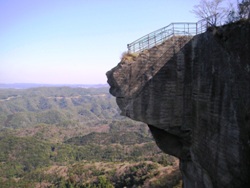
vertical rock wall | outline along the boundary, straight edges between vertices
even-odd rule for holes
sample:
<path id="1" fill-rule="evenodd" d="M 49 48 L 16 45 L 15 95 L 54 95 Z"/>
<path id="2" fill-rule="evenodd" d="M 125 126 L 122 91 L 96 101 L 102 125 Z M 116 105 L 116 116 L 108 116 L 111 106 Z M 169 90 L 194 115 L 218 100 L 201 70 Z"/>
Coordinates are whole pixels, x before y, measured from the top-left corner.
<path id="1" fill-rule="evenodd" d="M 249 22 L 244 22 L 213 29 L 195 37 L 184 46 L 176 49 L 175 54 L 158 63 L 147 63 L 145 58 L 141 60 L 142 54 L 132 62 L 121 62 L 113 69 L 107 73 L 108 81 L 111 87 L 110 92 L 117 97 L 117 102 L 123 114 L 135 120 L 147 123 L 159 147 L 165 152 L 180 158 L 180 168 L 183 174 L 184 188 L 237 187 L 250 187 L 250 68 L 250 26 Z M 149 75 L 150 69 L 153 74 Z"/>

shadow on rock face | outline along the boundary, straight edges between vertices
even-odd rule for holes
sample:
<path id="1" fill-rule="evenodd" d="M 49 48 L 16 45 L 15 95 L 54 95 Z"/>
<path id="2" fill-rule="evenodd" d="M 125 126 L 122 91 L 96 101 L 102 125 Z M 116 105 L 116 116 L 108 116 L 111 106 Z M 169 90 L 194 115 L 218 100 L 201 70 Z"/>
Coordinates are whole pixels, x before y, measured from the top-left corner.
<path id="1" fill-rule="evenodd" d="M 181 162 L 181 168 L 185 188 L 222 187 L 250 187 L 250 114 L 250 21 L 246 21 L 224 26 L 219 29 L 208 31 L 195 37 L 189 42 L 175 50 L 175 54 L 164 52 L 165 56 L 156 61 L 154 57 L 159 56 L 158 51 L 149 52 L 152 56 L 141 55 L 132 63 L 120 62 L 117 66 L 107 73 L 108 81 L 111 87 L 110 93 L 116 97 L 123 116 L 127 116 L 134 120 L 141 121 L 148 125 L 159 148 L 168 154 L 178 157 Z M 165 42 L 165 48 L 174 42 Z"/>
<path id="2" fill-rule="evenodd" d="M 185 147 L 185 145 L 189 145 L 184 139 L 178 136 L 171 134 L 166 131 L 155 127 L 151 125 L 148 125 L 149 128 L 156 142 L 156 143 L 161 150 L 166 153 L 174 156 L 186 161 L 186 160 L 190 160 L 190 156 L 189 147 Z"/>

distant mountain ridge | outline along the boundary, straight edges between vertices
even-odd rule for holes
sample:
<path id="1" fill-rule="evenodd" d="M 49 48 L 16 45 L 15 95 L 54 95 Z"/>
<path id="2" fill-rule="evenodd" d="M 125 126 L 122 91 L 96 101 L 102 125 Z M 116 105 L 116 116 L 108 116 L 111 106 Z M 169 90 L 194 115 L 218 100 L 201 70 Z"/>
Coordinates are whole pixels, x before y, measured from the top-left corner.
<path id="1" fill-rule="evenodd" d="M 41 87 L 63 87 L 80 88 L 94 88 L 109 87 L 108 84 L 49 84 L 31 83 L 14 83 L 8 84 L 4 83 L 0 83 L 0 89 L 25 89 Z"/>
<path id="2" fill-rule="evenodd" d="M 38 87 L 39 88 L 15 89 L 0 89 L 0 128 L 7 127 L 17 128 L 33 126 L 40 123 L 53 124 L 60 124 L 62 123 L 68 125 L 78 124 L 86 125 L 86 123 L 95 121 L 98 125 L 102 119 L 102 121 L 112 120 L 119 115 L 119 111 L 115 102 L 115 100 L 108 92 L 108 87 L 96 88 L 84 88 L 76 87 L 78 88 L 66 87 Z"/>

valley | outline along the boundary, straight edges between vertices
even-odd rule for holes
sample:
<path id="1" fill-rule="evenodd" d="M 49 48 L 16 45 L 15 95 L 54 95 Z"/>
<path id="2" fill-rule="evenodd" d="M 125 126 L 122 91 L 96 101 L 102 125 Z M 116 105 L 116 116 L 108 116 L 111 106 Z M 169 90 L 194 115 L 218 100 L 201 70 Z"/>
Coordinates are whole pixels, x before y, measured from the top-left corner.
<path id="1" fill-rule="evenodd" d="M 181 176 L 178 167 L 178 160 L 172 156 L 162 153 L 155 143 L 146 125 L 142 123 L 133 121 L 127 118 L 120 116 L 120 112 L 113 97 L 109 93 L 109 88 L 105 87 L 95 88 L 46 87 L 38 87 L 40 88 L 20 89 L 0 89 L 0 181 L 1 187 L 38 187 L 42 188 L 49 187 L 142 187 L 181 187 Z"/>

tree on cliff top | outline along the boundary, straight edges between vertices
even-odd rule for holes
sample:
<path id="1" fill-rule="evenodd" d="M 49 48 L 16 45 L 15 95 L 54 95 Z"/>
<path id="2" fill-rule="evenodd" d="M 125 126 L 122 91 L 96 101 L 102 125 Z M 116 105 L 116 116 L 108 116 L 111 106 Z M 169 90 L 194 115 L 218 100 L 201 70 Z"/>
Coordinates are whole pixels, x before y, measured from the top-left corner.
<path id="1" fill-rule="evenodd" d="M 241 2 L 237 1 L 237 5 L 236 9 L 233 5 L 234 4 L 230 4 L 230 10 L 227 17 L 228 20 L 225 22 L 230 23 L 240 20 L 245 19 L 250 19 L 250 0 L 241 0 Z"/>
<path id="2" fill-rule="evenodd" d="M 209 25 L 215 26 L 225 18 L 227 10 L 222 6 L 222 2 L 225 0 L 201 0 L 198 5 L 195 5 L 193 10 L 191 12 L 195 14 L 199 19 L 206 19 Z"/>
<path id="3" fill-rule="evenodd" d="M 193 10 L 191 12 L 195 14 L 199 19 L 205 19 L 208 23 L 208 24 L 212 26 L 216 26 L 218 24 L 229 23 L 234 22 L 238 20 L 245 19 L 250 19 L 250 0 L 240 0 L 242 1 L 237 0 L 237 4 L 230 3 L 228 4 L 223 4 L 224 0 L 200 0 L 199 4 L 194 6 Z M 237 6 L 236 8 L 234 7 Z"/>
<path id="4" fill-rule="evenodd" d="M 243 0 L 240 2 L 238 2 L 238 9 L 239 19 L 250 19 L 250 0 Z"/>

